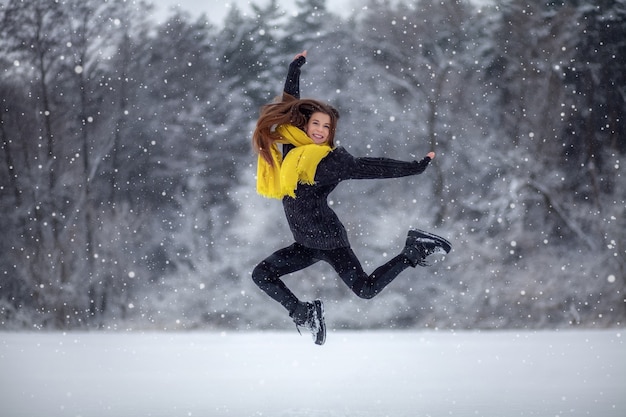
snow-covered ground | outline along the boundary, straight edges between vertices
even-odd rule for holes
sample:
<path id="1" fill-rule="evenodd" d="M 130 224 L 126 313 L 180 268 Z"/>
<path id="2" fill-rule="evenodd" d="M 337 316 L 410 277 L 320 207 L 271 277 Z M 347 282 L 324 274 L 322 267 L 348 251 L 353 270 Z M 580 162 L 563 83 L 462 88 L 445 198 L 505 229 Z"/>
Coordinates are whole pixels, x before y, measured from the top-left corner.
<path id="1" fill-rule="evenodd" d="M 626 341 L 621 329 L 598 331 L 522 332 L 330 332 L 325 346 L 315 346 L 308 335 L 287 332 L 213 333 L 0 333 L 0 414 L 4 417 L 108 416 L 115 417 L 252 416 L 289 417 L 431 417 L 449 416 L 508 417 L 517 416 L 562 417 L 569 416 L 626 417 Z"/>

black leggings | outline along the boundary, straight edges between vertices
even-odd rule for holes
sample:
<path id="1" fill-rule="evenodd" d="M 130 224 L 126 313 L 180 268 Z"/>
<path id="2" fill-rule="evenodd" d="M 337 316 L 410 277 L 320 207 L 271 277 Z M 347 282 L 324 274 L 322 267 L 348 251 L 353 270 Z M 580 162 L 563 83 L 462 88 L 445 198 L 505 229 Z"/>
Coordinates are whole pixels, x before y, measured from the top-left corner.
<path id="1" fill-rule="evenodd" d="M 319 261 L 325 261 L 333 267 L 347 286 L 360 298 L 370 299 L 377 295 L 403 271 L 409 266 L 408 260 L 402 255 L 397 256 L 378 268 L 369 276 L 364 271 L 354 252 L 349 247 L 330 250 L 311 249 L 295 242 L 290 246 L 277 251 L 264 260 L 253 270 L 252 279 L 263 291 L 286 308 L 289 312 L 293 312 L 298 303 L 298 299 L 286 286 L 280 278 L 284 275 L 303 269 Z"/>

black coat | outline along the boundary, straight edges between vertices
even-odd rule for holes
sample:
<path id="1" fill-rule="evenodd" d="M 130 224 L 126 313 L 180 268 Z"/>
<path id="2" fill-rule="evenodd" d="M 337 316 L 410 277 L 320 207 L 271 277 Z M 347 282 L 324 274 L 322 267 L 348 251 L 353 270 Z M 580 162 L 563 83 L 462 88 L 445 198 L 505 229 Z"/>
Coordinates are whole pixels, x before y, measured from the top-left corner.
<path id="1" fill-rule="evenodd" d="M 328 205 L 328 196 L 341 181 L 352 179 L 372 179 L 393 178 L 419 174 L 425 170 L 431 159 L 427 157 L 420 161 L 405 162 L 386 158 L 355 157 L 350 154 L 342 147 L 338 147 L 328 154 L 318 165 L 314 185 L 298 184 L 294 198 L 288 196 L 283 198 L 283 205 L 286 216 L 295 241 L 307 247 L 328 250 L 350 246 L 345 228 L 335 213 Z M 299 99 L 299 84 L 300 68 L 306 60 L 302 57 L 291 63 L 285 86 L 285 92 Z M 285 147 L 283 151 L 287 153 L 291 147 Z"/>

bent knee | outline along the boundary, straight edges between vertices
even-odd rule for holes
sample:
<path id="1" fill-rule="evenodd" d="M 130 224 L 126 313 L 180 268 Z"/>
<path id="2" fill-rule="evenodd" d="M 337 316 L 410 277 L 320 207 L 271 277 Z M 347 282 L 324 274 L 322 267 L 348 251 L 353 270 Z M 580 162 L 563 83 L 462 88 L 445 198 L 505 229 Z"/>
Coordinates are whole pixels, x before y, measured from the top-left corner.
<path id="1" fill-rule="evenodd" d="M 256 285 L 261 285 L 271 280 L 271 275 L 270 270 L 266 263 L 262 262 L 256 266 L 252 272 L 252 280 Z"/>
<path id="2" fill-rule="evenodd" d="M 352 290 L 359 298 L 368 300 L 374 298 L 377 294 L 378 293 L 371 288 L 371 287 L 367 286 L 363 286 L 361 287 L 351 288 Z"/>
<path id="3" fill-rule="evenodd" d="M 377 295 L 377 293 L 370 291 L 360 291 L 356 292 L 355 290 L 355 293 L 359 298 L 369 300 L 373 298 Z"/>

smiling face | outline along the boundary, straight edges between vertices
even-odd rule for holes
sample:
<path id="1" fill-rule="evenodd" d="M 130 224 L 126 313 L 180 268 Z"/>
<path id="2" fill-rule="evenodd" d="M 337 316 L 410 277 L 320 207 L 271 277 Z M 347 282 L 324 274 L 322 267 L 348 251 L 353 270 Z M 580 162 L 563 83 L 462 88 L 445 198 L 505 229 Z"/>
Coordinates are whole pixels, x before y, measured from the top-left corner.
<path id="1" fill-rule="evenodd" d="M 327 114 L 320 112 L 314 112 L 309 119 L 309 120 L 305 127 L 305 131 L 308 136 L 312 139 L 314 143 L 319 144 L 325 144 L 329 137 L 331 130 L 331 117 Z"/>

